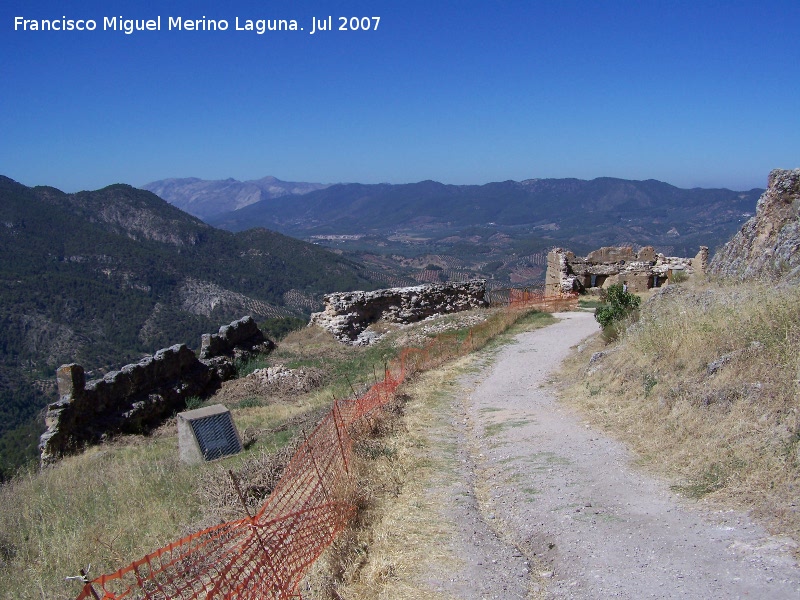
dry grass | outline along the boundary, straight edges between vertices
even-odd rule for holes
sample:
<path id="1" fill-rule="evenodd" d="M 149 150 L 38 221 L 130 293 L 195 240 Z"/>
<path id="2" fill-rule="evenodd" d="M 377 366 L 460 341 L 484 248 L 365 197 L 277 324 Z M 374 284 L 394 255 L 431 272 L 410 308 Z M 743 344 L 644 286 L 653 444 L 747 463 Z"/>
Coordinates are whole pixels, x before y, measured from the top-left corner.
<path id="1" fill-rule="evenodd" d="M 79 584 L 64 581 L 66 576 L 75 575 L 89 564 L 93 575 L 113 570 L 184 533 L 185 528 L 203 512 L 194 485 L 197 471 L 179 465 L 174 446 L 159 438 L 147 445 L 124 439 L 109 447 L 104 446 L 91 449 L 79 456 L 67 458 L 57 467 L 14 480 L 0 489 L 0 542 L 4 564 L 0 570 L 0 591 L 3 598 L 28 598 L 49 599 L 74 598 L 80 590 Z"/>
<path id="2" fill-rule="evenodd" d="M 65 599 L 76 597 L 81 585 L 64 579 L 91 564 L 90 576 L 109 573 L 182 536 L 221 520 L 245 516 L 227 476 L 228 469 L 234 470 L 252 508 L 259 505 L 279 477 L 301 430 L 309 430 L 330 406 L 333 396 L 344 397 L 370 384 L 385 363 L 399 352 L 391 338 L 367 349 L 342 346 L 328 334 L 314 327 L 291 333 L 265 364 L 283 363 L 290 367 L 307 366 L 324 370 L 325 386 L 290 399 L 259 398 L 250 406 L 236 409 L 241 399 L 231 406 L 235 423 L 248 442 L 245 453 L 212 463 L 189 467 L 178 462 L 174 421 L 148 436 L 126 436 L 63 460 L 53 468 L 18 478 L 0 487 L 0 598 Z M 363 461 L 360 482 L 362 510 L 360 525 L 382 510 L 382 499 L 406 494 L 410 504 L 422 502 L 415 472 L 420 465 L 404 460 L 413 451 L 399 441 L 395 452 L 391 439 L 400 433 L 391 430 L 386 441 L 371 433 L 361 451 Z M 372 561 L 358 572 L 365 589 L 403 573 L 405 563 L 387 559 L 386 563 Z M 487 324 L 472 345 L 477 349 L 525 315 L 487 312 Z M 371 539 L 412 544 L 415 529 L 392 528 L 395 534 L 370 534 Z M 338 542 L 336 548 L 352 548 L 353 529 Z M 337 566 L 329 580 L 344 577 L 350 567 Z M 453 346 L 444 345 L 439 360 L 448 360 Z M 401 493 L 397 481 L 407 481 L 410 468 L 415 475 Z M 456 340 L 467 336 L 464 330 L 451 332 Z M 225 402 L 225 392 L 210 402 Z M 412 518 L 413 511 L 396 518 Z M 409 587 L 404 597 L 415 597 Z"/>
<path id="3" fill-rule="evenodd" d="M 174 419 L 149 436 L 124 436 L 76 456 L 65 458 L 54 467 L 20 477 L 0 487 L 0 599 L 73 599 L 80 591 L 79 583 L 64 580 L 91 564 L 90 576 L 109 573 L 182 536 L 224 519 L 241 518 L 245 513 L 232 489 L 227 470 L 234 470 L 252 508 L 258 505 L 282 471 L 300 430 L 309 430 L 330 406 L 333 390 L 326 386 L 278 403 L 263 397 L 263 405 L 233 410 L 234 422 L 249 444 L 245 453 L 207 464 L 188 467 L 178 461 Z M 330 368 L 353 359 L 353 354 L 314 328 L 293 334 L 286 351 L 303 348 Z M 224 392 L 209 402 L 227 402 Z"/>
<path id="4" fill-rule="evenodd" d="M 800 289 L 774 289 L 760 284 L 727 286 L 698 283 L 671 286 L 642 307 L 641 318 L 614 345 L 604 346 L 599 338 L 585 345 L 568 366 L 567 380 L 576 382 L 563 395 L 580 406 L 587 416 L 630 444 L 639 454 L 643 462 L 672 479 L 675 489 L 690 497 L 704 498 L 751 511 L 774 529 L 800 541 L 800 512 L 796 503 L 800 486 Z M 605 353 L 589 365 L 590 358 L 597 350 Z"/>
<path id="5" fill-rule="evenodd" d="M 441 497 L 431 490 L 453 476 L 455 455 L 441 452 L 441 432 L 447 428 L 447 391 L 460 365 L 452 364 L 444 368 L 422 374 L 414 383 L 405 387 L 408 395 L 399 397 L 394 409 L 384 414 L 380 424 L 356 445 L 357 453 L 356 468 L 359 493 L 359 517 L 318 561 L 307 580 L 302 594 L 310 600 L 326 600 L 339 599 L 356 600 L 444 599 L 449 597 L 433 591 L 425 580 L 426 574 L 452 571 L 460 565 L 450 549 L 451 536 L 455 526 L 448 517 Z"/>
<path id="6" fill-rule="evenodd" d="M 446 599 L 451 597 L 433 589 L 430 581 L 450 579 L 463 566 L 453 545 L 456 528 L 452 508 L 442 491 L 450 486 L 459 478 L 452 407 L 457 378 L 475 361 L 468 356 L 420 374 L 402 388 L 405 394 L 381 419 L 381 424 L 368 430 L 368 435 L 357 443 L 357 489 L 362 490 L 359 499 L 359 516 L 317 563 L 304 584 L 303 597 L 312 600 L 401 600 Z M 555 322 L 550 314 L 523 311 L 494 311 L 474 334 L 475 348 L 485 348 L 484 358 L 502 344 L 509 342 L 514 334 Z M 428 364 L 443 363 L 435 357 Z"/>

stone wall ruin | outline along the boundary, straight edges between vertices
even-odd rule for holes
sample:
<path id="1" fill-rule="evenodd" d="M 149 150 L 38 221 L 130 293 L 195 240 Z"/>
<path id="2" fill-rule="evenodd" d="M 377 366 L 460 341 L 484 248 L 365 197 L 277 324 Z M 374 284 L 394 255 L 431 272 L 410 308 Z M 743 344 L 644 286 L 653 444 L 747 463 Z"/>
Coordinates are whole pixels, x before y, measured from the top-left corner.
<path id="1" fill-rule="evenodd" d="M 446 314 L 488 306 L 485 279 L 461 282 L 438 283 L 400 288 L 391 288 L 367 292 L 361 291 L 329 294 L 324 297 L 325 311 L 311 314 L 310 324 L 319 326 L 329 331 L 341 342 L 356 345 L 366 345 L 378 339 L 378 335 L 368 330 L 369 325 L 382 319 L 387 322 L 405 324 L 416 322 L 437 314 Z"/>
<path id="2" fill-rule="evenodd" d="M 574 292 L 587 293 L 604 289 L 613 284 L 625 284 L 630 292 L 642 292 L 655 287 L 660 287 L 676 274 L 680 272 L 690 275 L 706 273 L 708 263 L 708 247 L 702 246 L 695 258 L 668 257 L 656 252 L 652 246 L 645 246 L 635 253 L 631 246 L 601 248 L 584 257 L 578 257 L 572 252 L 559 248 L 553 250 L 548 254 L 545 287 L 545 297 L 555 297 Z"/>
<path id="3" fill-rule="evenodd" d="M 262 334 L 252 317 L 248 316 L 220 328 L 218 334 L 203 334 L 199 359 L 185 344 L 174 345 L 107 374 L 101 378 L 86 382 L 83 367 L 77 364 L 62 365 L 57 371 L 59 401 L 49 404 L 45 418 L 47 429 L 40 439 L 41 464 L 52 463 L 59 458 L 119 433 L 140 433 L 158 425 L 166 417 L 184 408 L 187 399 L 193 396 L 207 396 L 218 388 L 222 381 L 232 378 L 235 374 L 234 360 L 272 349 L 275 345 Z"/>

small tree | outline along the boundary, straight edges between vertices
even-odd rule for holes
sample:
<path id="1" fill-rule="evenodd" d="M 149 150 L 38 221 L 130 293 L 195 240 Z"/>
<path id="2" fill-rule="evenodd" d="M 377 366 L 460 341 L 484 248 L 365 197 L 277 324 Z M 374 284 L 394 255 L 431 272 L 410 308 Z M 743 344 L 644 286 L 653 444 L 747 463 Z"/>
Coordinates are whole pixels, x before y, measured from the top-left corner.
<path id="1" fill-rule="evenodd" d="M 595 318 L 604 328 L 622 320 L 640 306 L 641 301 L 640 297 L 625 290 L 622 284 L 615 284 L 608 287 L 606 294 L 606 305 L 599 307 L 595 310 Z"/>

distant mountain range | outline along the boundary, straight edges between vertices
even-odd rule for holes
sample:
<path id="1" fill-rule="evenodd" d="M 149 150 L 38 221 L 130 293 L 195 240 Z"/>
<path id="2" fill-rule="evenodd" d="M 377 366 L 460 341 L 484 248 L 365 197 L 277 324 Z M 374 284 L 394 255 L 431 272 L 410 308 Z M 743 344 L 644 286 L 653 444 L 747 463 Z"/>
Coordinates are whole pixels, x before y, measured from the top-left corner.
<path id="1" fill-rule="evenodd" d="M 483 185 L 447 185 L 432 181 L 407 184 L 337 184 L 296 195 L 284 195 L 261 199 L 227 212 L 205 209 L 205 220 L 215 226 L 234 231 L 260 226 L 303 238 L 341 234 L 391 235 L 400 232 L 423 234 L 430 239 L 449 238 L 468 228 L 481 227 L 514 236 L 538 236 L 552 244 L 584 246 L 590 248 L 619 243 L 648 244 L 692 252 L 700 245 L 715 247 L 727 241 L 746 219 L 754 213 L 756 202 L 763 189 L 736 191 L 725 189 L 683 189 L 655 180 L 636 181 L 611 178 L 591 179 L 535 179 L 490 183 Z M 167 201 L 178 205 L 187 192 L 177 184 L 170 187 L 160 186 L 159 194 Z"/>
<path id="2" fill-rule="evenodd" d="M 123 184 L 69 195 L 52 187 L 27 187 L 0 175 L 0 472 L 32 453 L 40 430 L 33 417 L 54 395 L 54 368 L 66 362 L 80 362 L 94 375 L 176 342 L 197 346 L 201 334 L 248 313 L 259 319 L 309 313 L 327 292 L 384 287 L 416 281 L 442 281 L 480 276 L 489 279 L 490 287 L 534 285 L 543 277 L 546 251 L 557 244 L 581 253 L 605 245 L 631 243 L 692 256 L 700 244 L 713 248 L 727 241 L 753 211 L 761 190 L 682 189 L 657 181 L 551 179 L 500 182 L 477 186 L 457 186 L 428 181 L 406 185 L 319 184 L 287 183 L 269 177 L 253 182 L 185 180 L 166 180 L 148 185 L 165 198 Z M 337 254 L 261 227 L 336 247 Z M 206 223 L 163 200 L 205 217 Z M 347 259 L 342 251 L 353 252 L 360 262 Z"/>
<path id="3" fill-rule="evenodd" d="M 151 193 L 125 185 L 115 185 L 96 191 L 67 194 L 50 187 L 27 187 L 0 175 L 0 425 L 0 470 L 18 461 L 22 449 L 30 455 L 40 431 L 32 419 L 47 401 L 54 401 L 55 367 L 75 361 L 97 374 L 181 341 L 197 348 L 202 332 L 215 332 L 221 325 L 249 313 L 261 321 L 270 317 L 307 314 L 320 303 L 323 292 L 383 287 L 370 279 L 361 266 L 320 247 L 259 228 L 235 234 L 212 227 L 170 205 Z"/>
<path id="4" fill-rule="evenodd" d="M 268 176 L 260 179 L 242 182 L 231 178 L 224 180 L 203 180 L 196 178 L 164 179 L 146 184 L 141 188 L 152 192 L 184 211 L 202 219 L 207 219 L 215 215 L 240 209 L 251 204 L 288 195 L 301 195 L 327 187 L 327 184 L 287 182 L 279 180 L 274 177 Z"/>

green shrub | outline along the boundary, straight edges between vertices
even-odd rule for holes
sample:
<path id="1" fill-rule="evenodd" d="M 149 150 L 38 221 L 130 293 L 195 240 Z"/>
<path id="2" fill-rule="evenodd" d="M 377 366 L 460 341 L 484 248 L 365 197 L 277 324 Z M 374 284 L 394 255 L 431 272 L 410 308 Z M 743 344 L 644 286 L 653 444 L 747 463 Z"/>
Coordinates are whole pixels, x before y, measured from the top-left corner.
<path id="1" fill-rule="evenodd" d="M 689 277 L 685 271 L 681 270 L 671 271 L 671 274 L 669 278 L 669 282 L 675 284 L 681 283 L 687 281 Z"/>
<path id="2" fill-rule="evenodd" d="M 622 320 L 639 307 L 641 301 L 640 297 L 625 290 L 622 284 L 614 284 L 609 287 L 606 293 L 607 301 L 605 306 L 598 307 L 595 311 L 595 319 L 605 328 Z"/>
<path id="3" fill-rule="evenodd" d="M 277 317 L 267 319 L 258 325 L 266 337 L 275 341 L 279 341 L 286 337 L 291 332 L 304 328 L 307 324 L 307 319 L 296 317 Z"/>
<path id="4" fill-rule="evenodd" d="M 652 390 L 658 383 L 657 379 L 650 373 L 645 373 L 643 376 L 643 387 L 645 392 L 645 396 L 648 396 Z"/>
<path id="5" fill-rule="evenodd" d="M 186 410 L 194 410 L 199 408 L 203 405 L 204 401 L 203 399 L 197 396 L 192 396 L 187 398 L 185 402 L 185 406 Z"/>

